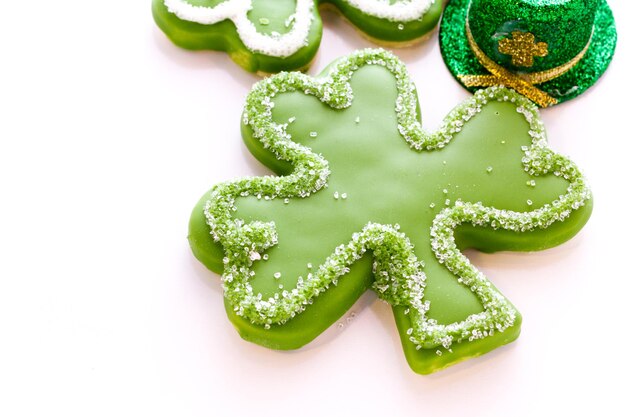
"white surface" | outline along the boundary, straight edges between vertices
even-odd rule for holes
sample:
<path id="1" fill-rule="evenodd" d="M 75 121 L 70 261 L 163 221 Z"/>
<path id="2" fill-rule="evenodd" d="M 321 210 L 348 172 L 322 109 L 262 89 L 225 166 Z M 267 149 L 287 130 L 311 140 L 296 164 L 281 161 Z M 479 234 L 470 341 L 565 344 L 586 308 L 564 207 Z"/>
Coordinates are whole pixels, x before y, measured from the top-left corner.
<path id="1" fill-rule="evenodd" d="M 585 229 L 568 244 L 539 254 L 471 254 L 472 259 L 520 310 L 525 320 L 518 342 L 428 377 L 415 375 L 405 362 L 390 309 L 379 301 L 372 302 L 335 338 L 299 352 L 277 353 L 240 340 L 224 313 L 218 278 L 194 261 L 186 241 L 187 220 L 193 204 L 214 183 L 244 175 L 259 175 L 267 172 L 248 154 L 239 137 L 239 119 L 245 95 L 258 77 L 245 73 L 220 52 L 187 52 L 172 45 L 153 24 L 148 1 L 75 2 L 11 2 L 3 6 L 0 30 L 0 198 L 0 416 L 92 416 L 137 415 L 164 416 L 322 415 L 457 416 L 489 416 L 568 415 L 587 412 L 596 415 L 624 415 L 622 379 L 625 371 L 623 323 L 626 280 L 621 242 L 625 231 L 623 198 L 626 143 L 623 124 L 626 18 L 625 2 L 611 1 L 622 37 L 614 61 L 602 80 L 581 98 L 543 112 L 552 147 L 571 156 L 588 175 L 595 195 L 595 211 Z M 434 130 L 446 113 L 467 96 L 444 67 L 435 37 L 418 47 L 399 51 L 418 87 L 425 125 Z M 311 74 L 317 74 L 330 60 L 370 44 L 334 14 L 324 13 L 325 37 Z"/>

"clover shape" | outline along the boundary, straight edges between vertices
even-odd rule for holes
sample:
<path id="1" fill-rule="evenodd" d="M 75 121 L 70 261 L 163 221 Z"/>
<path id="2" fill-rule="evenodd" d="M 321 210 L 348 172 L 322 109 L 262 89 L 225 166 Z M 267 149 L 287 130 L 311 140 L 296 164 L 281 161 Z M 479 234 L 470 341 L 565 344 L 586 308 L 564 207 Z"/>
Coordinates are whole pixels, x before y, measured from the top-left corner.
<path id="1" fill-rule="evenodd" d="M 382 0 L 153 0 L 153 15 L 157 24 L 174 43 L 184 48 L 194 50 L 207 49 L 227 52 L 238 65 L 251 72 L 272 73 L 284 70 L 306 69 L 313 59 L 321 42 L 322 24 L 318 8 L 327 6 L 335 9 L 368 37 L 378 42 L 400 46 L 411 43 L 431 32 L 438 23 L 443 7 L 443 0 L 404 0 L 400 1 Z"/>
<path id="2" fill-rule="evenodd" d="M 573 162 L 549 149 L 537 108 L 529 100 L 501 86 L 482 90 L 453 110 L 438 131 L 431 134 L 422 129 L 416 91 L 403 64 L 392 54 L 383 50 L 362 50 L 336 61 L 316 79 L 299 73 L 281 73 L 256 83 L 247 99 L 242 120 L 243 139 L 253 155 L 279 175 L 243 178 L 217 185 L 202 198 L 191 215 L 189 240 L 195 256 L 211 270 L 221 273 L 227 314 L 243 338 L 274 349 L 294 349 L 306 344 L 343 315 L 368 287 L 392 306 L 407 361 L 416 373 L 429 373 L 513 341 L 520 333 L 521 317 L 518 311 L 461 252 L 471 247 L 488 253 L 500 250 L 528 251 L 549 248 L 570 239 L 583 227 L 591 212 L 591 195 L 584 178 Z"/>

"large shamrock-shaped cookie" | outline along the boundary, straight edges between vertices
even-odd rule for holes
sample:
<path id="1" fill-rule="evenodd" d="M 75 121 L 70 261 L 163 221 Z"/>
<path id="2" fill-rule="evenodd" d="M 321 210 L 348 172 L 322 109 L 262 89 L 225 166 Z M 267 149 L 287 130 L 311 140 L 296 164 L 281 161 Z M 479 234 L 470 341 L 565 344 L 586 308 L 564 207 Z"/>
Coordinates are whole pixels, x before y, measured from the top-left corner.
<path id="1" fill-rule="evenodd" d="M 537 109 L 529 100 L 505 88 L 493 88 L 481 91 L 451 112 L 440 129 L 431 135 L 421 128 L 415 87 L 409 80 L 406 67 L 393 55 L 382 50 L 364 50 L 339 60 L 316 79 L 299 73 L 282 73 L 257 83 L 247 98 L 242 127 L 245 141 L 253 155 L 279 175 L 245 178 L 217 185 L 202 198 L 192 214 L 189 239 L 195 256 L 209 268 L 222 274 L 226 307 L 229 317 L 243 338 L 276 349 L 294 349 L 306 344 L 345 313 L 369 287 L 392 306 L 407 360 L 416 373 L 429 373 L 469 357 L 476 356 L 516 339 L 522 322 L 519 313 L 461 253 L 469 247 L 488 252 L 502 250 L 531 251 L 555 246 L 569 239 L 581 229 L 591 213 L 591 196 L 584 179 L 574 163 L 549 149 Z"/>
<path id="2" fill-rule="evenodd" d="M 322 25 L 317 6 L 331 6 L 341 12 L 344 17 L 367 36 L 378 42 L 390 45 L 401 45 L 410 43 L 431 32 L 437 24 L 442 11 L 443 0 L 153 0 L 153 14 L 156 22 L 172 41 L 182 47 L 194 50 L 204 49 L 226 51 L 234 61 L 248 71 L 266 73 L 306 68 L 314 58 L 320 43 L 322 34 Z"/>

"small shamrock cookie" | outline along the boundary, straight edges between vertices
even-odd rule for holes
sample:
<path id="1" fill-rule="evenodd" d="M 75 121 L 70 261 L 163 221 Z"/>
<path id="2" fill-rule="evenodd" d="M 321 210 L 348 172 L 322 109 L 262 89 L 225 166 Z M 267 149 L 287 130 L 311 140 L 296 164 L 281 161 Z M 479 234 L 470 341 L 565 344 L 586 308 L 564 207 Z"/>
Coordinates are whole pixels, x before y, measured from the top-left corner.
<path id="1" fill-rule="evenodd" d="M 307 68 L 313 59 L 321 41 L 322 25 L 317 6 L 331 6 L 341 12 L 345 18 L 371 39 L 390 45 L 408 44 L 432 31 L 438 23 L 442 10 L 443 0 L 230 0 L 153 0 L 153 13 L 156 23 L 174 43 L 184 48 L 195 50 L 217 50 L 227 52 L 235 62 L 248 71 L 266 73 Z"/>
<path id="2" fill-rule="evenodd" d="M 340 318 L 368 288 L 392 306 L 405 355 L 412 369 L 419 373 L 430 373 L 467 358 L 477 356 L 514 340 L 520 332 L 521 316 L 515 308 L 461 252 L 471 247 L 486 252 L 505 250 L 534 251 L 556 246 L 576 235 L 591 214 L 591 194 L 575 163 L 549 149 L 537 108 L 529 100 L 510 90 L 498 86 L 478 92 L 451 112 L 437 131 L 429 134 L 421 126 L 416 90 L 404 65 L 392 54 L 383 50 L 363 50 L 338 60 L 316 79 L 299 73 L 280 73 L 256 84 L 247 99 L 242 121 L 243 139 L 253 155 L 278 175 L 243 178 L 216 185 L 199 202 L 191 215 L 189 239 L 194 255 L 211 270 L 221 273 L 227 314 L 244 339 L 275 349 L 295 349 L 309 342 Z"/>

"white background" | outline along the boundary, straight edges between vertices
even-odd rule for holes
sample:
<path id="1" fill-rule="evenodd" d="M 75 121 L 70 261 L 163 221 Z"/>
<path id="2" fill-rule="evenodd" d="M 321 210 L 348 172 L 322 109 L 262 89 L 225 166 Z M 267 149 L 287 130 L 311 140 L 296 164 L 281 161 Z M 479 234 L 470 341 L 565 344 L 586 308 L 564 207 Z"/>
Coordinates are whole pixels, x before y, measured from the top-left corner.
<path id="1" fill-rule="evenodd" d="M 192 416 L 297 415 L 484 416 L 568 415 L 588 412 L 597 415 L 623 415 L 624 336 L 626 257 L 622 250 L 626 213 L 624 202 L 626 148 L 624 131 L 626 4 L 611 0 L 621 36 L 612 66 L 597 85 L 580 98 L 542 112 L 553 148 L 572 157 L 588 176 L 595 196 L 595 210 L 585 229 L 566 245 L 540 253 L 469 254 L 473 260 L 524 315 L 522 334 L 515 343 L 430 376 L 415 375 L 405 362 L 390 308 L 369 296 L 355 319 L 340 332 L 335 325 L 328 334 L 300 352 L 274 352 L 240 340 L 224 314 L 219 278 L 195 261 L 186 242 L 188 214 L 199 197 L 214 183 L 244 175 L 260 175 L 268 172 L 251 157 L 239 137 L 239 119 L 246 93 L 258 77 L 244 72 L 220 52 L 187 52 L 172 45 L 153 23 L 148 1 L 39 1 L 3 2 L 0 26 L 0 394 L 0 416 L 110 416 L 115 415 Z M 425 126 L 434 130 L 447 112 L 468 95 L 453 79 L 442 62 L 436 36 L 420 46 L 397 51 L 408 67 L 419 92 Z M 336 15 L 324 12 L 324 38 L 311 74 L 316 74 L 331 61 L 358 48 L 372 46 Z"/>

